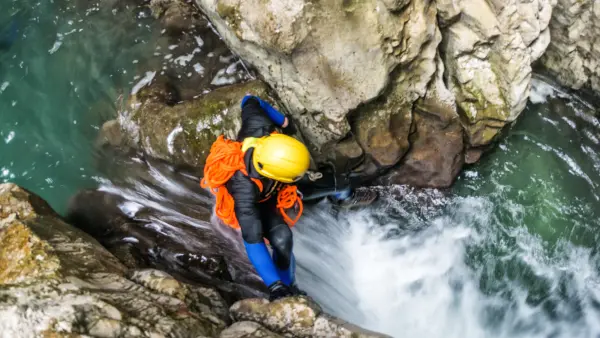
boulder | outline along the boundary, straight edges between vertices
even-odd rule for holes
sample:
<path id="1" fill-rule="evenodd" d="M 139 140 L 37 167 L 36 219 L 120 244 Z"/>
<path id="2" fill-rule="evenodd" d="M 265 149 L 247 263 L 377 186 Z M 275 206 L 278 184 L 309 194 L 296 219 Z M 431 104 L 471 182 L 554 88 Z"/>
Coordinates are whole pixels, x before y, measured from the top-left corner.
<path id="1" fill-rule="evenodd" d="M 244 59 L 254 66 L 261 75 L 277 92 L 286 108 L 299 120 L 305 136 L 318 149 L 330 142 L 340 140 L 352 129 L 346 116 L 364 104 L 379 99 L 372 109 L 353 115 L 359 117 L 382 114 L 380 125 L 401 124 L 395 116 L 407 117 L 406 109 L 414 100 L 415 92 L 423 91 L 435 67 L 421 62 L 433 62 L 433 58 L 421 58 L 421 51 L 436 39 L 435 8 L 422 1 L 389 2 L 390 9 L 380 1 L 333 1 L 316 3 L 309 1 L 251 1 L 229 0 L 222 1 L 201 0 L 197 2 L 230 47 Z M 396 141 L 396 155 L 401 154 L 407 137 L 406 132 L 403 139 Z M 408 74 L 400 69 L 415 68 L 416 74 Z M 405 94 L 394 86 L 412 89 Z M 389 93 L 395 94 L 388 100 Z"/>
<path id="2" fill-rule="evenodd" d="M 229 309 L 233 318 L 242 323 L 246 321 L 257 323 L 278 334 L 294 337 L 341 337 L 382 338 L 387 336 L 365 330 L 324 313 L 318 305 L 308 298 L 304 297 L 290 297 L 270 302 L 264 299 L 248 299 L 237 302 Z M 261 332 L 257 326 L 251 325 L 246 330 L 255 330 Z M 240 336 L 227 336 L 231 338 Z"/>
<path id="3" fill-rule="evenodd" d="M 493 141 L 503 127 L 516 119 L 524 108 L 530 90 L 531 64 L 541 56 L 549 42 L 548 24 L 555 0 L 516 1 L 456 0 L 423 1 L 411 0 L 327 1 L 318 3 L 306 0 L 195 0 L 234 52 L 250 63 L 277 94 L 283 106 L 292 114 L 319 161 L 331 161 L 343 170 L 354 166 L 343 161 L 358 163 L 357 156 L 365 156 L 361 169 L 366 176 L 376 176 L 388 170 L 410 176 L 391 180 L 425 186 L 446 186 L 454 179 L 470 148 L 479 149 Z M 423 113 L 424 100 L 428 113 Z M 424 151 L 431 146 L 437 151 Z M 464 133 L 466 142 L 460 140 Z"/>
<path id="4" fill-rule="evenodd" d="M 137 270 L 129 271 L 96 241 L 88 235 L 64 222 L 45 202 L 35 195 L 13 184 L 1 184 L 0 189 L 0 266 L 3 270 L 0 274 L 0 330 L 6 337 L 55 337 L 83 335 L 99 337 L 161 337 L 174 335 L 181 337 L 216 336 L 225 328 L 228 316 L 223 312 L 227 305 L 211 291 L 180 283 L 167 274 L 153 270 Z"/>
<path id="5" fill-rule="evenodd" d="M 596 94 L 600 94 L 600 48 L 598 41 L 600 34 L 600 5 L 597 1 L 589 0 L 559 0 L 552 14 L 552 19 L 549 26 L 551 40 L 550 45 L 542 58 L 542 65 L 563 84 L 577 90 L 584 88 L 592 91 Z"/>
<path id="6" fill-rule="evenodd" d="M 434 80 L 428 85 L 426 97 L 418 100 L 415 106 L 413 129 L 409 137 L 411 148 L 401 161 L 399 165 L 390 170 L 387 174 L 379 178 L 378 182 L 385 185 L 396 184 L 407 184 L 419 187 L 449 187 L 457 176 L 464 162 L 464 133 L 452 94 L 445 88 L 442 77 L 444 68 L 440 58 L 437 57 L 438 67 Z"/>
<path id="7" fill-rule="evenodd" d="M 121 111 L 118 118 L 125 144 L 132 148 L 140 150 L 149 156 L 167 161 L 173 164 L 189 166 L 199 168 L 203 166 L 212 144 L 220 134 L 234 139 L 241 125 L 241 100 L 246 93 L 251 93 L 266 99 L 270 98 L 268 88 L 259 80 L 246 83 L 227 86 L 217 89 L 197 98 L 172 105 L 165 103 L 165 89 L 158 84 L 147 87 L 131 97 L 125 110 Z M 107 138 L 106 134 L 102 134 L 101 138 Z"/>

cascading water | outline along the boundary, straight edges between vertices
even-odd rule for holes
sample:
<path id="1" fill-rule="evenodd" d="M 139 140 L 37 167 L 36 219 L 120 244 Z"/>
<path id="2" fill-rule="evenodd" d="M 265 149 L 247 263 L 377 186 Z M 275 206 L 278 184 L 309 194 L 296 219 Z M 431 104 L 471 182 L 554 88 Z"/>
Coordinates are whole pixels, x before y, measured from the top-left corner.
<path id="1" fill-rule="evenodd" d="M 597 186 L 600 170 L 598 134 L 600 125 L 589 104 L 535 79 L 530 105 L 521 120 L 492 153 L 479 164 L 465 171 L 451 192 L 426 191 L 416 192 L 399 187 L 381 188 L 385 200 L 370 210 L 344 214 L 340 223 L 324 211 L 309 215 L 296 232 L 296 251 L 300 266 L 299 277 L 303 287 L 332 313 L 368 328 L 399 337 L 592 337 L 600 335 L 599 299 L 600 295 L 597 250 L 600 205 Z"/>

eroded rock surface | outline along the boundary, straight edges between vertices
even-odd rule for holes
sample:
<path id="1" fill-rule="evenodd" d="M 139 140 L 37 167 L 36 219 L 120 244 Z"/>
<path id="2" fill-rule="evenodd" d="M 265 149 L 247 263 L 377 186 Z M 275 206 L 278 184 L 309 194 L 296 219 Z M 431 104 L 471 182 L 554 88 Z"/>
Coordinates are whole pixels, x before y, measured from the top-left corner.
<path id="1" fill-rule="evenodd" d="M 101 134 L 101 138 L 121 139 L 121 143 L 133 148 L 141 150 L 152 157 L 168 161 L 174 164 L 185 165 L 198 168 L 202 167 L 212 144 L 219 135 L 223 134 L 229 138 L 234 139 L 241 125 L 241 100 L 246 93 L 251 93 L 269 99 L 268 88 L 260 81 L 252 81 L 242 84 L 232 85 L 217 89 L 195 99 L 188 100 L 174 105 L 167 104 L 164 99 L 164 90 L 158 83 L 142 90 L 131 97 L 125 109 L 119 113 L 118 123 L 121 132 L 114 132 L 114 122 L 110 121 L 102 128 L 106 131 Z M 106 141 L 115 145 L 117 141 Z"/>
<path id="2" fill-rule="evenodd" d="M 257 323 L 278 334 L 295 337 L 338 337 L 383 338 L 387 336 L 365 330 L 323 313 L 320 307 L 309 299 L 302 297 L 292 297 L 270 302 L 263 299 L 248 299 L 237 302 L 230 309 L 232 317 L 242 323 L 249 321 Z M 249 325 L 243 330 L 252 330 L 254 325 Z M 259 330 L 260 334 L 266 334 Z"/>
<path id="3" fill-rule="evenodd" d="M 596 94 L 600 93 L 600 47 L 598 43 L 600 38 L 600 2 L 592 0 L 559 0 L 552 15 L 552 19 L 550 24 L 551 42 L 546 53 L 542 59 L 543 65 L 563 84 L 575 89 L 587 88 L 593 90 Z"/>
<path id="4" fill-rule="evenodd" d="M 24 337 L 86 335 L 94 337 L 163 337 L 175 335 L 179 337 L 215 336 L 225 328 L 227 317 L 222 310 L 227 306 L 222 299 L 215 299 L 210 290 L 193 287 L 178 282 L 168 275 L 154 270 L 135 270 L 128 273 L 123 265 L 90 236 L 62 221 L 42 199 L 12 184 L 1 184 L 0 190 L 0 259 L 2 270 L 0 277 L 0 332 L 7 337 Z M 222 309 L 214 312 L 211 308 Z"/>
<path id="5" fill-rule="evenodd" d="M 495 137 L 502 127 L 516 118 L 524 108 L 528 97 L 531 84 L 531 64 L 541 56 L 550 41 L 548 27 L 555 0 L 521 1 L 517 0 L 503 1 L 465 0 L 457 2 L 441 0 L 436 2 L 438 7 L 444 36 L 441 48 L 446 69 L 446 84 L 454 94 L 464 125 L 467 138 L 471 146 L 481 146 L 487 144 Z"/>

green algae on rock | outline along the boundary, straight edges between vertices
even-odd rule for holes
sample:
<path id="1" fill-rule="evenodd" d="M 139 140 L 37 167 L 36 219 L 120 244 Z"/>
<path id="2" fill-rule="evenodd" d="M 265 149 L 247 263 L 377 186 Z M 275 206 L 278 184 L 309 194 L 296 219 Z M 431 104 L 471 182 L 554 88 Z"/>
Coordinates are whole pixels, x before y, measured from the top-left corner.
<path id="1" fill-rule="evenodd" d="M 220 134 L 234 139 L 241 125 L 241 113 L 240 102 L 246 93 L 251 93 L 267 99 L 271 98 L 267 86 L 259 80 L 241 84 L 232 85 L 217 89 L 195 99 L 183 102 L 170 106 L 162 101 L 160 95 L 162 91 L 153 87 L 143 89 L 129 100 L 128 109 L 120 113 L 119 122 L 126 138 L 125 143 L 129 146 L 143 151 L 152 157 L 168 161 L 174 164 L 185 165 L 198 168 L 202 167 L 212 144 Z"/>

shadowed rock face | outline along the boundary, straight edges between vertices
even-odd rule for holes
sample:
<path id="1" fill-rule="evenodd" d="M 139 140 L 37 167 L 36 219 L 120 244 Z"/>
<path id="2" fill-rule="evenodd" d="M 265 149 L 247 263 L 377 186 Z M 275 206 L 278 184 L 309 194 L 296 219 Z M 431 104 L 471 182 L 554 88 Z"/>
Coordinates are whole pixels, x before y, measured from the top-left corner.
<path id="1" fill-rule="evenodd" d="M 145 161 L 138 158 L 131 160 L 118 157 L 104 162 L 110 163 L 113 184 L 102 186 L 100 190 L 83 190 L 71 198 L 67 214 L 67 221 L 95 238 L 128 267 L 150 267 L 160 269 L 183 279 L 217 287 L 226 298 L 231 301 L 245 297 L 265 296 L 265 289 L 247 259 L 235 232 L 229 234 L 229 227 L 211 223 L 212 201 L 207 192 L 201 189 L 197 179 L 161 161 Z"/>

